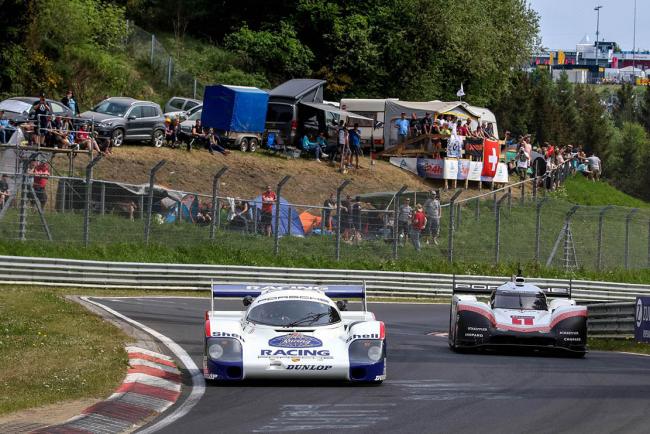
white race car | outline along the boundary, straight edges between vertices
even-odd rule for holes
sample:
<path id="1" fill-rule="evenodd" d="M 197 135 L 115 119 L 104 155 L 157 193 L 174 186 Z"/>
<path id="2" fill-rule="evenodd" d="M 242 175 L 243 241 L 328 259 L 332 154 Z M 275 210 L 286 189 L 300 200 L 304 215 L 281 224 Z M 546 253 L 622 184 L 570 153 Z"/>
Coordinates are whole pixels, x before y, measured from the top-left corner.
<path id="1" fill-rule="evenodd" d="M 248 379 L 322 379 L 369 383 L 381 383 L 386 377 L 386 347 L 384 322 L 376 321 L 373 313 L 367 311 L 364 285 L 337 285 L 321 286 L 274 284 L 212 284 L 212 309 L 206 313 L 205 328 L 204 377 L 209 380 L 237 381 Z M 221 297 L 242 297 L 246 311 L 214 311 L 214 300 Z M 331 298 L 344 299 L 361 299 L 363 309 L 359 311 L 346 311 L 347 303 L 342 300 L 335 303 Z"/>
<path id="2" fill-rule="evenodd" d="M 485 285 L 474 285 L 462 284 L 454 285 L 450 316 L 449 345 L 453 350 L 472 348 L 505 346 L 528 347 L 543 349 L 556 349 L 569 352 L 577 356 L 582 356 L 586 353 L 587 337 L 587 308 L 576 304 L 571 298 L 570 288 L 542 288 L 526 283 L 523 277 L 517 276 L 513 280 L 495 288 Z M 490 295 L 489 303 L 478 301 L 476 294 Z"/>

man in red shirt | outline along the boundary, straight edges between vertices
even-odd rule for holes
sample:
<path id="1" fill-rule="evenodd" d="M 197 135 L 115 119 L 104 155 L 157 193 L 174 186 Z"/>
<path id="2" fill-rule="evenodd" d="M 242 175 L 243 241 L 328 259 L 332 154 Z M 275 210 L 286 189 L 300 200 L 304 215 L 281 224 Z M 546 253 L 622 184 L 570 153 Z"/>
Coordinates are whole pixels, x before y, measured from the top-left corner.
<path id="1" fill-rule="evenodd" d="M 32 162 L 32 168 L 30 168 L 30 172 L 34 175 L 33 186 L 36 197 L 39 201 L 42 208 L 44 208 L 48 198 L 47 196 L 46 189 L 48 178 L 50 174 L 49 168 L 47 163 L 41 162 L 40 163 Z"/>
<path id="2" fill-rule="evenodd" d="M 265 231 L 266 235 L 270 237 L 272 233 L 272 223 L 273 207 L 277 199 L 276 194 L 272 190 L 270 185 L 266 185 L 266 191 L 262 195 L 262 212 L 261 221 Z"/>
<path id="3" fill-rule="evenodd" d="M 426 217 L 423 208 L 421 204 L 416 204 L 416 210 L 412 218 L 411 233 L 411 239 L 416 251 L 420 251 L 421 248 L 420 243 L 420 234 L 424 229 L 426 225 Z"/>

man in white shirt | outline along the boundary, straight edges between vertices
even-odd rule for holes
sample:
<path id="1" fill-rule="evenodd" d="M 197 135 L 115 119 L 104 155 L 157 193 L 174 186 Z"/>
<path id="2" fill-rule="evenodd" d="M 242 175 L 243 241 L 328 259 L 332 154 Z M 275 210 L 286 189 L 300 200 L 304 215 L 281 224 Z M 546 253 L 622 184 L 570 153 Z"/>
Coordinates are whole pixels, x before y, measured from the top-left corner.
<path id="1" fill-rule="evenodd" d="M 530 154 L 526 150 L 525 146 L 521 146 L 517 154 L 516 158 L 516 162 L 517 172 L 519 176 L 521 181 L 526 180 L 527 174 L 528 169 L 530 164 Z"/>

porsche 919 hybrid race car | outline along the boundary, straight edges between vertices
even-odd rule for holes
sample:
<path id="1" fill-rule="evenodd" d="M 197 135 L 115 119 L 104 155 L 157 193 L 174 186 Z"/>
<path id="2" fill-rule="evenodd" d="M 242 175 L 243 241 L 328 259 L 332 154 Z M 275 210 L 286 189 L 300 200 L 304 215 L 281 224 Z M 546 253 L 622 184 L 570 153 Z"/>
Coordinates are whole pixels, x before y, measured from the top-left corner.
<path id="1" fill-rule="evenodd" d="M 587 335 L 587 308 L 576 304 L 571 298 L 570 288 L 547 288 L 543 289 L 525 282 L 523 277 L 517 276 L 512 280 L 492 290 L 488 285 L 454 285 L 454 292 L 451 305 L 449 335 L 449 346 L 454 350 L 473 348 L 507 346 L 565 350 L 579 357 L 586 353 Z M 476 295 L 481 293 L 490 297 L 488 303 L 478 301 Z"/>
<path id="2" fill-rule="evenodd" d="M 276 379 L 345 380 L 353 382 L 380 383 L 386 378 L 386 347 L 384 322 L 376 321 L 373 313 L 367 311 L 364 285 L 337 285 L 321 286 L 274 284 L 263 285 L 243 284 L 212 284 L 212 309 L 206 312 L 205 327 L 204 377 L 209 380 L 233 381 L 249 379 Z M 214 311 L 215 298 L 242 298 L 246 309 L 242 311 Z M 346 311 L 346 302 L 341 300 L 335 303 L 331 298 L 346 299 L 362 299 L 362 311 Z"/>

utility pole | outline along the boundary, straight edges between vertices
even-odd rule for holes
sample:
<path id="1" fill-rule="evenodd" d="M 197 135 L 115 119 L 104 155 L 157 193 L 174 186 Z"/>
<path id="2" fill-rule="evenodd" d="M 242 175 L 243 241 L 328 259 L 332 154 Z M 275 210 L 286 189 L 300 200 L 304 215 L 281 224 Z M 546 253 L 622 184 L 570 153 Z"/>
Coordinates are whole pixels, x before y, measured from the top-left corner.
<path id="1" fill-rule="evenodd" d="M 597 5 L 594 9 L 597 13 L 597 18 L 596 39 L 595 45 L 596 51 L 596 64 L 598 68 L 599 62 L 599 44 L 598 46 L 599 40 L 599 22 L 600 10 L 602 7 L 602 5 Z"/>
<path id="2" fill-rule="evenodd" d="M 636 84 L 635 60 L 636 44 L 636 28 L 637 6 L 637 2 L 638 1 L 634 0 L 634 12 L 633 33 L 633 51 L 632 55 L 633 65 L 633 71 L 634 83 L 632 84 Z"/>

